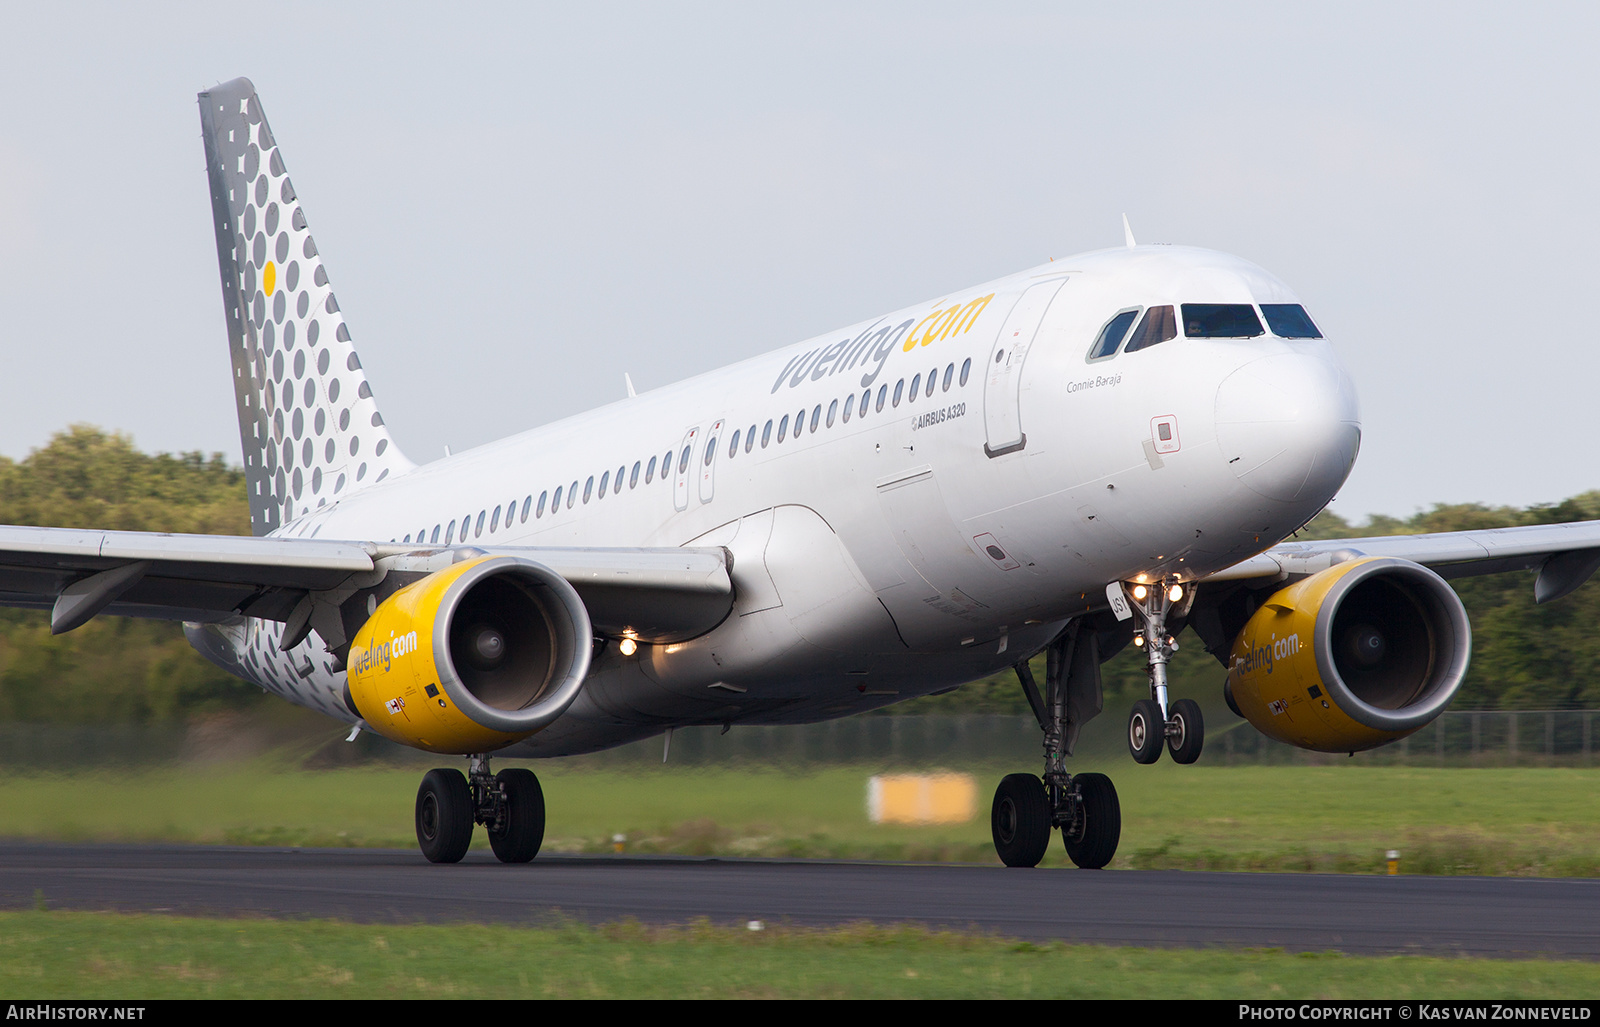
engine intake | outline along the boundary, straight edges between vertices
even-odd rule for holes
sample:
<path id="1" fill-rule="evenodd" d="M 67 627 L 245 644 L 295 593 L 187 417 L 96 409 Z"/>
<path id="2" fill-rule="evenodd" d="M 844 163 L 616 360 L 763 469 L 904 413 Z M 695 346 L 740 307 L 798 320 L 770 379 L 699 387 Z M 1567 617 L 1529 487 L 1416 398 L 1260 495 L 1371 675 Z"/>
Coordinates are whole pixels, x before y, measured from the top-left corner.
<path id="1" fill-rule="evenodd" d="M 1440 576 L 1416 563 L 1390 558 L 1364 558 L 1337 565 L 1273 594 L 1247 622 L 1234 642 L 1226 687 L 1231 705 L 1265 735 L 1308 749 L 1331 752 L 1351 752 L 1377 747 L 1417 731 L 1443 713 L 1463 681 L 1470 657 L 1470 625 L 1459 598 Z"/>
<path id="2" fill-rule="evenodd" d="M 410 584 L 385 600 L 356 634 L 347 661 L 346 701 L 374 731 L 405 744 L 440 753 L 490 752 L 533 734 L 560 716 L 575 698 L 590 665 L 592 630 L 586 609 L 568 581 L 547 567 L 525 558 L 498 556 L 465 561 Z"/>

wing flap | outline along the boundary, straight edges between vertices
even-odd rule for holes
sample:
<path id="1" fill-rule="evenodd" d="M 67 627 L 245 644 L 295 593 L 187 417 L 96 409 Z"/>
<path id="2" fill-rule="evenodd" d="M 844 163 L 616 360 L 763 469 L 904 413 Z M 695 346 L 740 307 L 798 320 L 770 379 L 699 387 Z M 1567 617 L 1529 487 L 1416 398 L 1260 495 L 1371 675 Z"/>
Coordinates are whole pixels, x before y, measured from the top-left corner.
<path id="1" fill-rule="evenodd" d="M 506 554 L 536 560 L 566 578 L 582 596 L 597 632 L 608 635 L 630 634 L 644 641 L 676 641 L 702 633 L 723 620 L 732 609 L 731 556 L 722 548 L 573 548 L 509 547 L 456 550 L 354 541 L 238 536 L 195 535 L 0 526 L 0 606 L 57 609 L 59 623 L 75 626 L 83 621 L 61 616 L 60 601 L 72 606 L 73 592 L 93 591 L 95 579 L 143 563 L 143 573 L 106 602 L 103 594 L 92 603 L 95 613 L 212 622 L 240 614 L 283 621 L 307 593 L 331 593 L 357 583 L 366 588 L 392 570 L 441 566 L 468 556 Z"/>

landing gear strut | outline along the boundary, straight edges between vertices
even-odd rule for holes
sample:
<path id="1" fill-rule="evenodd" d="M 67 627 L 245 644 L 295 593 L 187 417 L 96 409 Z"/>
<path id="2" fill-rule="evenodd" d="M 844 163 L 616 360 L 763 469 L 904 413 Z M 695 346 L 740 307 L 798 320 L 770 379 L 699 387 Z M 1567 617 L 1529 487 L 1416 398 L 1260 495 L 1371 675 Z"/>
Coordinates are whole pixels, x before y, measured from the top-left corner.
<path id="1" fill-rule="evenodd" d="M 1192 590 L 1173 582 L 1124 586 L 1131 607 L 1142 624 L 1133 642 L 1145 651 L 1150 685 L 1150 698 L 1137 701 L 1129 714 L 1128 739 L 1130 753 L 1138 764 L 1151 764 L 1159 760 L 1163 746 L 1167 748 L 1175 762 L 1186 764 L 1194 763 L 1201 755 L 1204 733 L 1203 719 L 1198 704 L 1188 698 L 1169 703 L 1167 669 L 1172 653 L 1178 650 L 1178 644 L 1168 629 L 1168 616 L 1176 608 L 1181 615 L 1192 601 Z"/>
<path id="2" fill-rule="evenodd" d="M 417 838 L 423 854 L 431 863 L 459 863 L 469 848 L 476 823 L 487 826 L 492 849 L 500 862 L 519 863 L 532 860 L 542 844 L 545 821 L 543 793 L 535 774 L 519 767 L 491 775 L 488 756 L 476 754 L 469 757 L 469 776 L 453 768 L 431 770 L 424 777 L 417 796 L 415 812 Z"/>
<path id="3" fill-rule="evenodd" d="M 1113 859 L 1120 837 L 1120 807 L 1115 789 L 1107 776 L 1090 773 L 1071 775 L 1064 766 L 1083 723 L 1097 714 L 1102 707 L 1096 633 L 1084 620 L 1075 620 L 1047 648 L 1046 694 L 1041 696 L 1025 659 L 1015 666 L 1016 674 L 1044 733 L 1045 769 L 1042 778 L 1026 774 L 1007 775 L 998 786 L 992 805 L 991 826 L 997 853 L 1008 867 L 1036 867 L 1048 848 L 1052 828 L 1060 827 L 1067 854 L 1079 868 L 1100 869 Z"/>

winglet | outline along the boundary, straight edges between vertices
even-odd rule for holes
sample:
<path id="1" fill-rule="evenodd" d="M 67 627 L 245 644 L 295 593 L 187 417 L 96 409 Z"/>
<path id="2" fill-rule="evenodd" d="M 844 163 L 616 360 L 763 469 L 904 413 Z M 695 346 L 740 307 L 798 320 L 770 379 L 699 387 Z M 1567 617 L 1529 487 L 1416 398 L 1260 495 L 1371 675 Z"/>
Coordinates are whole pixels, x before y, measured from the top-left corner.
<path id="1" fill-rule="evenodd" d="M 1125 244 L 1127 248 L 1132 249 L 1137 246 L 1127 215 L 1124 213 L 1122 216 L 1125 238 Z"/>

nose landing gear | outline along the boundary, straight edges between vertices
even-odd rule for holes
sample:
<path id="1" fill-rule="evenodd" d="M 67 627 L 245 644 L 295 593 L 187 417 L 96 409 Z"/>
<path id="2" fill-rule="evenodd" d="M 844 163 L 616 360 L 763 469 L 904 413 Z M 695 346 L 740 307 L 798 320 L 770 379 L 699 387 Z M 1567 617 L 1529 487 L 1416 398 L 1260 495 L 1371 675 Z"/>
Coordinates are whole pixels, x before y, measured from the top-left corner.
<path id="1" fill-rule="evenodd" d="M 1045 771 L 1042 777 L 1015 773 L 1003 779 L 994 796 L 991 817 L 992 834 L 998 856 L 1007 867 L 1034 867 L 1041 861 L 1049 845 L 1051 828 L 1060 828 L 1067 854 L 1079 868 L 1100 869 L 1113 859 L 1120 837 L 1120 807 L 1114 786 L 1103 774 L 1069 774 L 1064 766 L 1082 725 L 1102 709 L 1097 638 L 1093 628 L 1081 619 L 1071 622 L 1047 649 L 1046 690 L 1042 698 L 1026 661 L 1015 666 L 1019 681 L 1044 733 Z"/>
<path id="2" fill-rule="evenodd" d="M 532 860 L 542 844 L 545 822 L 545 809 L 541 786 L 533 772 L 520 768 L 502 770 L 499 774 L 491 775 L 488 756 L 470 755 L 469 776 L 453 768 L 435 769 L 425 774 L 417 796 L 415 812 L 417 838 L 424 856 L 432 863 L 458 863 L 468 850 L 476 823 L 486 825 L 491 846 L 500 862 L 520 863 Z"/>
<path id="3" fill-rule="evenodd" d="M 1171 656 L 1179 647 L 1168 627 L 1168 616 L 1176 609 L 1179 616 L 1185 614 L 1193 600 L 1193 589 L 1175 583 L 1110 587 L 1124 591 L 1128 605 L 1143 624 L 1133 642 L 1146 653 L 1151 696 L 1136 702 L 1128 718 L 1128 741 L 1130 753 L 1138 764 L 1153 764 L 1159 759 L 1164 745 L 1176 763 L 1191 764 L 1199 758 L 1203 745 L 1204 728 L 1200 708 L 1193 700 L 1182 699 L 1168 705 L 1167 668 Z"/>

